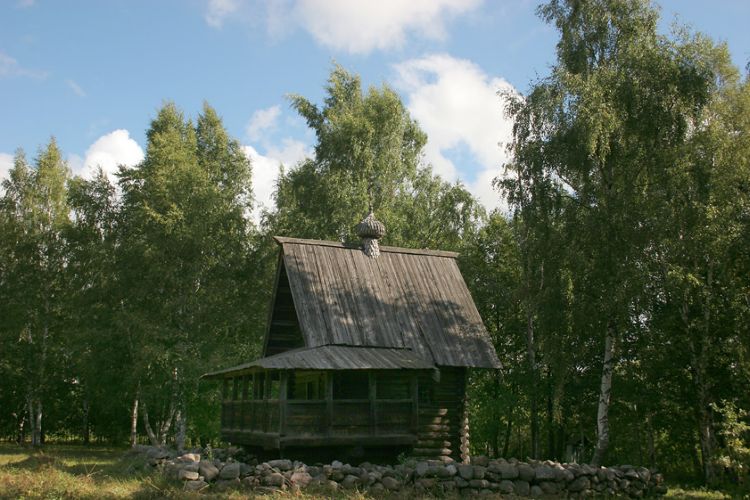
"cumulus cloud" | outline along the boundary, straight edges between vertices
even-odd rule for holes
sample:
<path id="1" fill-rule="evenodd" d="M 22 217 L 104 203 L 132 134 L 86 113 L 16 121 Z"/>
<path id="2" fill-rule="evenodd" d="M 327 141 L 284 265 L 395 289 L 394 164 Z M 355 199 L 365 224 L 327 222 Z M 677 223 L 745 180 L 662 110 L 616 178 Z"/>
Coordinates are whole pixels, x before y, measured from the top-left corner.
<path id="1" fill-rule="evenodd" d="M 68 86 L 77 96 L 82 97 L 86 97 L 86 93 L 79 84 L 78 84 L 73 80 L 68 78 L 65 82 Z"/>
<path id="2" fill-rule="evenodd" d="M 239 0 L 209 0 L 204 18 L 209 25 L 215 28 L 221 28 L 225 19 L 232 14 L 237 11 L 240 6 Z"/>
<path id="3" fill-rule="evenodd" d="M 474 9 L 480 4 L 480 0 L 412 0 L 405 2 L 401 0 L 360 1 L 344 0 L 299 0 L 295 7 L 296 17 L 305 29 L 321 44 L 334 49 L 355 53 L 367 53 L 373 50 L 382 50 L 400 47 L 405 42 L 408 32 L 433 40 L 445 38 L 445 22 L 450 18 Z"/>
<path id="4" fill-rule="evenodd" d="M 21 77 L 27 77 L 37 79 L 43 79 L 47 77 L 47 73 L 45 72 L 26 68 L 20 65 L 17 60 L 0 50 L 0 78 Z"/>
<path id="5" fill-rule="evenodd" d="M 505 145 L 510 141 L 512 132 L 512 121 L 505 116 L 503 109 L 504 104 L 497 92 L 514 91 L 512 85 L 502 78 L 488 76 L 480 67 L 468 60 L 455 58 L 448 55 L 431 55 L 423 58 L 406 61 L 395 66 L 397 77 L 396 85 L 406 93 L 408 110 L 418 121 L 429 137 L 425 151 L 426 157 L 437 173 L 449 180 L 462 179 L 474 179 L 466 182 L 467 188 L 489 209 L 501 206 L 500 195 L 492 189 L 492 179 L 502 174 L 502 164 L 508 160 Z M 449 157 L 451 151 L 466 149 L 477 167 L 472 171 L 465 166 L 460 171 Z"/>
<path id="6" fill-rule="evenodd" d="M 476 9 L 483 0 L 411 0 L 407 2 L 400 0 L 382 0 L 375 2 L 368 0 L 311 0 L 273 1 L 209 0 L 205 17 L 208 24 L 219 28 L 227 18 L 242 8 L 252 11 L 252 15 L 242 16 L 255 19 L 258 11 L 263 10 L 262 3 L 265 7 L 265 20 L 269 33 L 277 35 L 290 30 L 291 24 L 304 29 L 320 44 L 333 49 L 354 53 L 368 53 L 374 50 L 385 50 L 401 47 L 409 35 L 413 35 L 433 40 L 443 39 L 446 34 L 446 23 L 452 18 Z"/>
<path id="7" fill-rule="evenodd" d="M 118 129 L 97 139 L 87 150 L 82 161 L 76 155 L 72 155 L 67 159 L 74 174 L 90 178 L 99 166 L 113 179 L 119 165 L 133 166 L 143 160 L 144 152 L 137 142 L 131 138 L 128 131 L 123 129 Z"/>
<path id="8" fill-rule="evenodd" d="M 268 108 L 255 111 L 252 116 L 246 128 L 246 133 L 249 139 L 256 141 L 260 139 L 264 133 L 274 128 L 281 112 L 280 107 L 281 106 L 275 105 Z"/>
<path id="9" fill-rule="evenodd" d="M 274 204 L 273 195 L 280 168 L 281 164 L 288 168 L 295 166 L 299 161 L 312 154 L 303 142 L 288 138 L 283 140 L 281 146 L 268 148 L 265 155 L 258 152 L 253 146 L 247 145 L 243 146 L 244 152 L 251 162 L 253 171 L 253 187 L 256 203 L 252 215 L 254 221 L 259 222 L 261 213 L 264 208 L 271 208 Z"/>

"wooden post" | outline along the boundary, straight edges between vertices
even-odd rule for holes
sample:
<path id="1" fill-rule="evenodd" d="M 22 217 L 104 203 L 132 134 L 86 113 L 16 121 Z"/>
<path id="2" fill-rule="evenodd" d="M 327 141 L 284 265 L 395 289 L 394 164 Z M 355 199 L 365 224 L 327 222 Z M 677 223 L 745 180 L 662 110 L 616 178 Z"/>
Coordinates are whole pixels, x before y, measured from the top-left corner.
<path id="1" fill-rule="evenodd" d="M 419 410 L 418 393 L 418 376 L 415 371 L 410 378 L 410 390 L 412 402 L 412 407 L 411 426 L 414 433 L 418 433 L 419 419 L 418 415 Z"/>
<path id="2" fill-rule="evenodd" d="M 370 430 L 372 434 L 377 435 L 377 421 L 376 398 L 376 380 L 374 371 L 368 371 L 368 381 L 369 389 L 368 393 L 369 397 L 370 423 Z"/>
<path id="3" fill-rule="evenodd" d="M 279 432 L 280 436 L 284 436 L 286 434 L 287 414 L 287 394 L 288 372 L 285 370 L 280 372 L 279 398 Z"/>
<path id="4" fill-rule="evenodd" d="M 325 397 L 326 401 L 326 435 L 330 437 L 332 433 L 333 419 L 333 375 L 331 371 L 326 371 Z"/>

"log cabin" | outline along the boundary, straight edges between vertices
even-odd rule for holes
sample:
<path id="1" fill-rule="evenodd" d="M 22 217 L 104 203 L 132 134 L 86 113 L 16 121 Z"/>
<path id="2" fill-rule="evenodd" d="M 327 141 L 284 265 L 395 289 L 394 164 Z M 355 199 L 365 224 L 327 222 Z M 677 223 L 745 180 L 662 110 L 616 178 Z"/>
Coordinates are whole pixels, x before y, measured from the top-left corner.
<path id="1" fill-rule="evenodd" d="M 221 435 L 225 441 L 258 451 L 275 452 L 283 456 L 307 456 L 314 450 L 358 450 L 360 455 L 384 454 L 395 457 L 399 453 L 441 460 L 466 460 L 469 436 L 466 400 L 467 369 L 496 369 L 501 366 L 491 341 L 457 265 L 458 254 L 453 252 L 380 246 L 378 242 L 386 230 L 371 212 L 356 228 L 362 244 L 350 245 L 337 242 L 275 237 L 280 253 L 262 354 L 260 359 L 203 375 L 222 382 Z"/>

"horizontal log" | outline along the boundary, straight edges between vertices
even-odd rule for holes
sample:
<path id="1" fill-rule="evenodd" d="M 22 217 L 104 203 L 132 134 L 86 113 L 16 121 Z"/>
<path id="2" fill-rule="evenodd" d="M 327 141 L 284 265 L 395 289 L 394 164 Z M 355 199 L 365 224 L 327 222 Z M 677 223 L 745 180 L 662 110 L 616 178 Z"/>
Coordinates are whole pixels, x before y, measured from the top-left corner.
<path id="1" fill-rule="evenodd" d="M 410 445 L 415 442 L 416 436 L 409 434 L 387 434 L 376 436 L 363 434 L 343 435 L 305 437 L 303 436 L 289 436 L 281 438 L 280 443 L 283 448 L 296 447 L 344 446 L 350 445 L 368 447 L 402 445 Z"/>

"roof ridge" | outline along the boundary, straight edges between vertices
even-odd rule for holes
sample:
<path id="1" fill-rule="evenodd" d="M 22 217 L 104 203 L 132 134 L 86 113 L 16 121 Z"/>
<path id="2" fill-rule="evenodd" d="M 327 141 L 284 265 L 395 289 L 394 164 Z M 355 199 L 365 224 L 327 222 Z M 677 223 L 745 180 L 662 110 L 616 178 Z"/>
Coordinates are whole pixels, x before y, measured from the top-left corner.
<path id="1" fill-rule="evenodd" d="M 295 244 L 321 246 L 350 249 L 358 249 L 362 247 L 358 244 L 349 244 L 335 241 L 307 239 L 279 236 L 273 236 L 274 240 L 280 245 L 289 244 Z M 422 249 L 417 249 L 401 247 L 387 246 L 379 246 L 380 252 L 434 256 L 439 257 L 451 258 L 456 259 L 460 254 L 456 252 L 440 250 Z"/>

